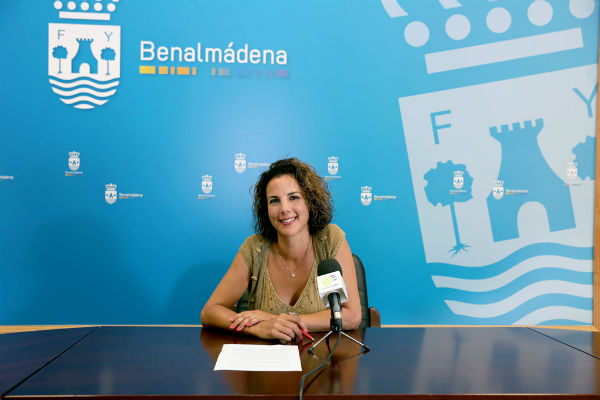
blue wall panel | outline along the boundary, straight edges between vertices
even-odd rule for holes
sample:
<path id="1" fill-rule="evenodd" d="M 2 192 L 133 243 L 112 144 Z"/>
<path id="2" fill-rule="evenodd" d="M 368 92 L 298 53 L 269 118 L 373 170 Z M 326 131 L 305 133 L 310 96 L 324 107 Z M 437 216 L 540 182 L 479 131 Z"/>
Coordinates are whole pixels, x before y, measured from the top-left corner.
<path id="1" fill-rule="evenodd" d="M 112 324 L 199 323 L 199 311 L 251 230 L 250 187 L 267 164 L 284 156 L 296 156 L 312 164 L 329 182 L 336 206 L 335 222 L 345 230 L 352 250 L 361 256 L 367 268 L 370 302 L 381 311 L 384 324 L 591 324 L 592 312 L 592 235 L 599 8 L 597 0 L 397 1 L 148 1 L 77 1 L 40 2 L 5 1 L 0 4 L 0 33 L 4 39 L 0 68 L 0 269 L 0 324 Z M 237 154 L 244 154 L 245 170 L 234 169 Z M 327 171 L 331 162 L 337 163 L 337 173 Z"/>

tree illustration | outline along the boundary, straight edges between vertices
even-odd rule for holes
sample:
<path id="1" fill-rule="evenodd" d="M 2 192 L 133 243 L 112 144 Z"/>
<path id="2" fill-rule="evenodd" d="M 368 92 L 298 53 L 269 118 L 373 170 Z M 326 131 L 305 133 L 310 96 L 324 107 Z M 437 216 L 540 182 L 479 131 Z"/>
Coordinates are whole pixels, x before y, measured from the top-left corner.
<path id="1" fill-rule="evenodd" d="M 55 47 L 54 47 L 52 52 L 52 56 L 57 59 L 59 60 L 59 69 L 58 73 L 62 73 L 61 68 L 61 59 L 66 59 L 68 54 L 68 53 L 67 49 L 63 46 L 59 45 Z"/>
<path id="2" fill-rule="evenodd" d="M 466 169 L 465 164 L 455 164 L 450 160 L 445 163 L 438 162 L 435 168 L 428 171 L 424 176 L 428 183 L 425 190 L 428 201 L 436 207 L 439 203 L 443 206 L 450 206 L 456 245 L 449 250 L 453 256 L 466 249 L 470 246 L 461 242 L 458 227 L 454 203 L 459 202 L 466 202 L 472 198 L 472 187 L 473 179 Z"/>
<path id="3" fill-rule="evenodd" d="M 592 180 L 596 179 L 595 178 L 595 156 L 596 138 L 591 136 L 587 136 L 585 142 L 580 143 L 573 148 L 572 153 L 576 156 L 575 160 L 578 164 L 578 174 L 581 179 L 584 179 L 588 177 Z"/>
<path id="4" fill-rule="evenodd" d="M 115 59 L 116 55 L 115 50 L 111 48 L 107 47 L 108 48 L 104 48 L 101 52 L 101 57 L 102 59 L 107 61 L 107 71 L 106 75 L 109 75 L 109 61 L 111 61 Z"/>

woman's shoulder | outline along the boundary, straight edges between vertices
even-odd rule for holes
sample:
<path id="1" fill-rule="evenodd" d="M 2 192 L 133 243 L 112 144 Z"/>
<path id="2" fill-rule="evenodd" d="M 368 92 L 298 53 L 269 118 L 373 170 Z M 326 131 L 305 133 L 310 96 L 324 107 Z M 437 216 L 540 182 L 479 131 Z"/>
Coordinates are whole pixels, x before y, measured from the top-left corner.
<path id="1" fill-rule="evenodd" d="M 248 266 L 251 266 L 258 257 L 262 253 L 268 248 L 269 242 L 260 235 L 255 234 L 246 238 L 242 245 L 240 246 L 239 251 L 241 255 L 242 255 Z"/>
<path id="2" fill-rule="evenodd" d="M 330 258 L 335 258 L 341 246 L 345 239 L 345 234 L 343 230 L 334 224 L 330 224 L 323 228 L 317 235 L 319 240 L 317 241 L 320 243 L 319 247 L 321 251 L 321 259 Z"/>
<path id="3" fill-rule="evenodd" d="M 324 241 L 327 241 L 343 239 L 345 237 L 345 233 L 338 225 L 334 224 L 329 224 L 323 228 L 319 233 L 319 238 Z"/>

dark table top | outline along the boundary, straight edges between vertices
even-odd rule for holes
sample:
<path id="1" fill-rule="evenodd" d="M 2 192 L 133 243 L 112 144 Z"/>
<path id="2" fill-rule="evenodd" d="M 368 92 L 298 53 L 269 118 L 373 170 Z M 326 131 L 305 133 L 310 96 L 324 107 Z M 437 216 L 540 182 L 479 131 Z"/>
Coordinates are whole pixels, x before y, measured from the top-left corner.
<path id="1" fill-rule="evenodd" d="M 509 396 L 534 395 L 539 398 L 600 397 L 600 360 L 528 328 L 371 328 L 347 333 L 371 347 L 371 352 L 361 353 L 360 347 L 344 337 L 332 360 L 323 371 L 308 378 L 305 392 L 306 398 L 317 399 L 337 395 L 355 398 L 369 398 L 375 395 L 422 396 L 440 395 L 444 398 L 505 398 Z M 317 366 L 328 355 L 327 345 L 321 344 L 312 355 L 307 352 L 308 345 L 299 346 L 303 372 L 262 372 L 214 371 L 214 365 L 223 343 L 263 344 L 272 343 L 217 330 L 196 328 L 142 327 L 101 327 L 12 391 L 7 397 L 24 399 L 42 396 L 69 397 L 79 395 L 106 397 L 118 396 L 133 397 L 150 395 L 157 396 L 255 397 L 259 395 L 273 395 L 279 398 L 297 398 L 301 375 Z"/>
<path id="2" fill-rule="evenodd" d="M 96 327 L 90 328 L 62 329 L 31 332 L 0 334 L 0 396 L 3 396 L 13 388 L 26 379 L 87 335 L 94 331 Z"/>
<path id="3" fill-rule="evenodd" d="M 533 328 L 533 330 L 545 335 L 562 343 L 587 353 L 600 359 L 600 332 L 587 331 L 565 330 L 563 329 Z"/>

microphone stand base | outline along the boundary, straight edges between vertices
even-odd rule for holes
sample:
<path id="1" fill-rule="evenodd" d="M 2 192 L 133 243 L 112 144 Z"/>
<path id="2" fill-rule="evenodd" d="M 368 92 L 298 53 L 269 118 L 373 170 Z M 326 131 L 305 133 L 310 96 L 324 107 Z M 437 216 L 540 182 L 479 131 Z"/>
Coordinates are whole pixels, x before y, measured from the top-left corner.
<path id="1" fill-rule="evenodd" d="M 340 334 L 351 340 L 362 347 L 365 351 L 363 352 L 367 352 L 371 349 L 363 343 L 355 339 L 344 332 L 340 330 L 336 329 L 332 328 L 325 336 L 320 339 L 312 346 L 308 349 L 308 352 L 312 354 L 313 350 L 322 342 L 326 340 L 327 344 L 329 344 L 329 337 L 332 333 L 337 331 Z"/>

